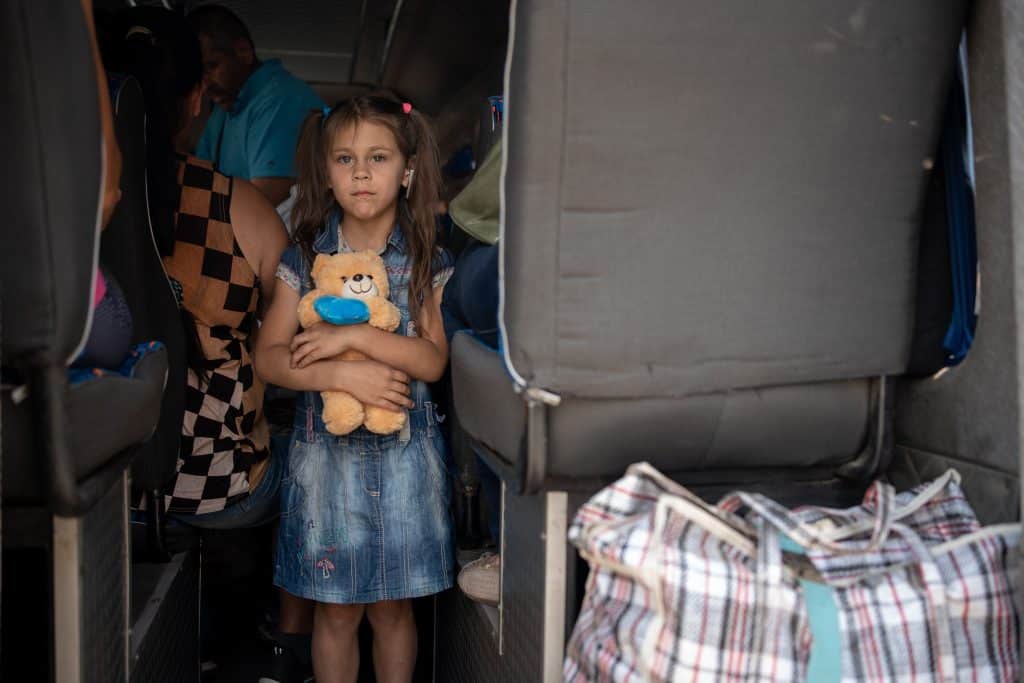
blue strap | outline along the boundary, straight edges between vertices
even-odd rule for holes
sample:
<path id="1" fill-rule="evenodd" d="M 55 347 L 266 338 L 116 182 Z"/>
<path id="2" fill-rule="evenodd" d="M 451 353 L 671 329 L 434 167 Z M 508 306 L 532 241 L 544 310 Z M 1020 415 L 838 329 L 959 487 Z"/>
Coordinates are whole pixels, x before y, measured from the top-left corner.
<path id="1" fill-rule="evenodd" d="M 977 249 L 973 191 L 967 154 L 969 147 L 969 122 L 964 81 L 961 72 L 957 70 L 949 102 L 946 120 L 940 144 L 941 161 L 945 171 L 945 190 L 950 251 L 953 298 L 953 309 L 950 323 L 943 341 L 943 346 L 949 354 L 946 364 L 955 366 L 965 358 L 973 341 L 976 322 Z"/>
<path id="2" fill-rule="evenodd" d="M 828 585 L 800 578 L 807 612 L 808 622 L 812 637 L 812 644 L 806 680 L 818 683 L 840 683 L 842 676 L 842 653 L 840 648 L 841 638 L 839 626 L 839 616 L 833 589 Z M 780 540 L 780 547 L 784 552 L 805 555 L 804 549 L 789 538 L 784 535 Z"/>

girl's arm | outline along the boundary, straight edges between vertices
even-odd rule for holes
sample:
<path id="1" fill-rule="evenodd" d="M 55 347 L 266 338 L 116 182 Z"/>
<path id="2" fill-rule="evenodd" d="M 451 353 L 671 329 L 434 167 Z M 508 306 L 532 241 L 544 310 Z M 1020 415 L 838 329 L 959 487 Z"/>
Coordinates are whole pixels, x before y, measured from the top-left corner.
<path id="1" fill-rule="evenodd" d="M 347 391 L 365 404 L 392 410 L 415 407 L 409 399 L 408 376 L 403 372 L 376 361 L 347 361 L 321 360 L 299 368 L 291 364 L 290 344 L 298 326 L 297 311 L 299 296 L 297 291 L 286 285 L 279 285 L 276 289 L 263 321 L 261 332 L 256 341 L 254 361 L 257 374 L 267 382 L 283 387 L 303 391 Z"/>
<path id="2" fill-rule="evenodd" d="M 420 336 L 412 337 L 383 331 L 366 324 L 340 327 L 322 323 L 312 327 L 295 336 L 291 344 L 294 365 L 299 368 L 305 368 L 348 350 L 356 350 L 384 364 L 403 371 L 415 379 L 430 382 L 439 381 L 447 364 L 448 350 L 440 308 L 443 286 L 435 289 L 424 303 L 424 309 L 420 319 Z"/>

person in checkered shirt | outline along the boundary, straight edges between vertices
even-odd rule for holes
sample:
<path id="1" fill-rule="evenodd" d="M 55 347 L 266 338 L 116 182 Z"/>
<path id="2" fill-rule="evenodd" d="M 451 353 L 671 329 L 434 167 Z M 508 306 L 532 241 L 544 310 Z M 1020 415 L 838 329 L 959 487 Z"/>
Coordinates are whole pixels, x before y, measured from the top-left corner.
<path id="1" fill-rule="evenodd" d="M 269 200 L 249 182 L 220 173 L 212 164 L 187 154 L 187 126 L 200 110 L 203 70 L 198 40 L 182 17 L 161 8 L 129 8 L 108 17 L 103 54 L 108 70 L 134 76 L 142 88 L 146 108 L 149 186 L 154 229 L 168 275 L 177 294 L 189 344 L 189 367 L 177 470 L 165 500 L 170 520 L 212 530 L 261 526 L 277 519 L 285 454 L 272 454 L 263 406 L 264 386 L 253 367 L 253 337 L 260 317 L 275 288 L 277 265 L 289 237 Z M 281 625 L 299 636 L 305 623 L 307 658 L 312 605 L 282 596 Z"/>
<path id="2" fill-rule="evenodd" d="M 314 673 L 319 682 L 355 680 L 359 667 L 358 627 L 365 614 L 374 632 L 374 664 L 378 680 L 411 680 L 416 657 L 416 627 L 410 599 L 443 591 L 454 584 L 454 544 L 445 443 L 428 383 L 439 380 L 447 364 L 447 347 L 439 304 L 454 261 L 438 244 L 434 207 L 439 198 L 440 173 L 435 142 L 426 119 L 412 106 L 389 97 L 368 94 L 309 115 L 301 134 L 297 159 L 299 179 L 294 238 L 278 269 L 279 284 L 257 341 L 257 370 L 267 382 L 300 391 L 281 502 L 282 515 L 275 564 L 275 583 L 289 593 L 316 601 L 313 642 Z M 380 253 L 389 276 L 390 298 L 402 315 L 397 333 L 384 332 L 365 324 L 339 327 L 321 323 L 297 334 L 299 299 L 313 288 L 309 271 L 316 255 L 369 249 Z M 323 423 L 321 391 L 346 390 L 365 404 L 408 411 L 407 427 L 400 434 L 376 435 L 362 427 L 344 437 L 330 434 Z M 335 358 L 348 348 L 360 351 L 370 359 L 344 362 Z"/>

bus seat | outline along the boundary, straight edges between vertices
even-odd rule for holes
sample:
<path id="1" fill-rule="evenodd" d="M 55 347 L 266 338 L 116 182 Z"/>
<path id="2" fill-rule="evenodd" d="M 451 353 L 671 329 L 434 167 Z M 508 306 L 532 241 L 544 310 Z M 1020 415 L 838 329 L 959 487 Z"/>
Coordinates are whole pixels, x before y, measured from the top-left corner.
<path id="1" fill-rule="evenodd" d="M 70 385 L 67 368 L 88 335 L 99 240 L 99 202 L 103 171 L 96 79 L 80 7 L 60 11 L 46 3 L 14 3 L 3 23 L 3 47 L 9 67 L 6 81 L 12 95 L 2 136 L 12 174 L 3 185 L 3 203 L 11 216 L 0 249 L 0 291 L 3 297 L 2 355 L 5 383 L 3 394 L 3 507 L 41 505 L 61 516 L 82 515 L 121 477 L 135 447 L 147 439 L 156 425 L 167 368 L 165 352 L 157 351 L 139 365 L 133 378 L 109 375 Z M 37 83 L 59 83 L 62 88 L 38 88 Z"/>
<path id="2" fill-rule="evenodd" d="M 102 237 L 101 252 L 104 264 L 121 283 L 133 315 L 135 341 L 160 340 L 165 346 L 168 358 L 168 371 L 159 420 L 154 434 L 140 449 L 131 466 L 133 488 L 145 494 L 147 549 L 149 556 L 168 557 L 164 547 L 163 500 L 164 489 L 175 475 L 183 415 L 187 367 L 184 330 L 174 293 L 163 267 L 150 215 L 147 187 L 146 115 L 143 94 L 139 83 L 130 76 L 111 74 L 109 80 L 115 131 L 122 156 L 121 199 Z"/>
<path id="3" fill-rule="evenodd" d="M 843 476 L 863 480 L 883 467 L 891 435 L 891 378 L 906 370 L 913 327 L 920 214 L 966 11 L 964 0 L 937 5 L 926 0 L 866 5 L 843 2 L 652 2 L 594 13 L 588 4 L 525 0 L 517 3 L 506 87 L 506 163 L 501 244 L 503 350 L 496 354 L 462 333 L 452 343 L 452 368 L 456 413 L 470 437 L 498 463 L 518 471 L 523 492 L 563 488 L 577 480 L 618 476 L 631 461 L 647 460 L 668 473 L 702 473 L 703 481 L 736 480 L 735 473 L 786 472 L 815 481 Z"/>

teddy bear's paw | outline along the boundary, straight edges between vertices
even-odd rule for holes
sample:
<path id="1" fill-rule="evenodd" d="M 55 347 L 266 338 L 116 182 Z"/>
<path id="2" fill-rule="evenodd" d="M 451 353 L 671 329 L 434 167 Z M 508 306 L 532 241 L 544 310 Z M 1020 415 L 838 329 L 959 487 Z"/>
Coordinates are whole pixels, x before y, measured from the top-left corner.
<path id="1" fill-rule="evenodd" d="M 362 404 L 351 395 L 343 392 L 324 392 L 322 395 L 324 399 L 323 421 L 328 432 L 335 435 L 345 435 L 356 429 L 364 422 L 365 414 Z"/>
<path id="2" fill-rule="evenodd" d="M 405 425 L 407 417 L 405 411 L 393 411 L 375 407 L 366 407 L 366 416 L 363 423 L 369 431 L 378 434 L 390 434 L 400 431 Z"/>
<path id="3" fill-rule="evenodd" d="M 351 419 L 324 419 L 325 429 L 331 434 L 340 436 L 349 434 L 360 426 L 360 423 L 356 423 Z"/>
<path id="4" fill-rule="evenodd" d="M 300 324 L 303 328 L 307 328 L 318 322 L 320 322 L 321 318 L 315 309 L 314 304 L 316 299 L 308 296 L 301 300 L 298 309 L 298 315 Z"/>

